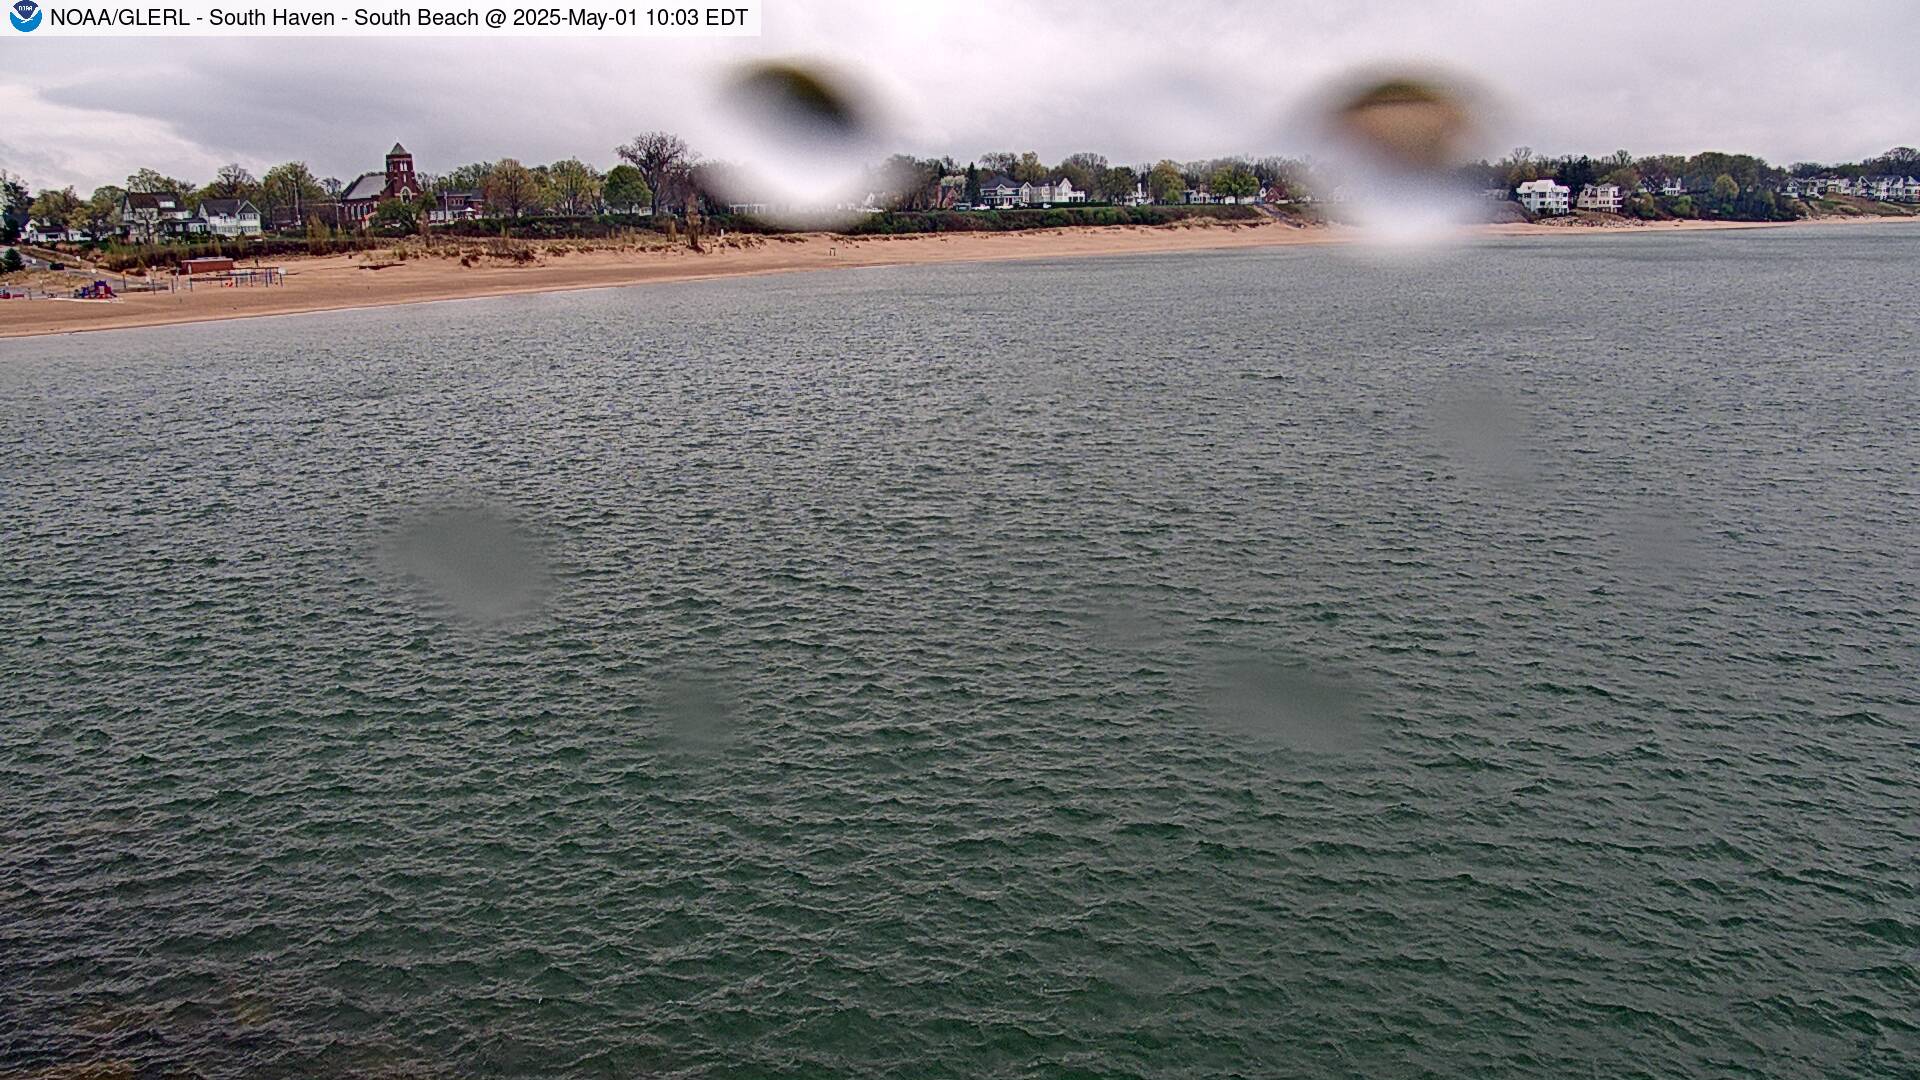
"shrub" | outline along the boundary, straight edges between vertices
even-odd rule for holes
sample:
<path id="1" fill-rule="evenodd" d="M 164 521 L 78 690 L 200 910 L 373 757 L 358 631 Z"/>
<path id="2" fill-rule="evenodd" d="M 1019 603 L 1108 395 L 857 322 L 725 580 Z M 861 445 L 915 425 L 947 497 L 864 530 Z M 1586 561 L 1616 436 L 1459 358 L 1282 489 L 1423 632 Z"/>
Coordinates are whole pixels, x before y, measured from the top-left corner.
<path id="1" fill-rule="evenodd" d="M 337 254 L 376 249 L 390 245 L 392 239 L 358 235 L 335 237 L 254 237 L 243 243 L 208 241 L 172 244 L 110 245 L 98 261 L 102 268 L 114 271 L 177 266 L 184 259 L 226 254 L 239 258 Z"/>

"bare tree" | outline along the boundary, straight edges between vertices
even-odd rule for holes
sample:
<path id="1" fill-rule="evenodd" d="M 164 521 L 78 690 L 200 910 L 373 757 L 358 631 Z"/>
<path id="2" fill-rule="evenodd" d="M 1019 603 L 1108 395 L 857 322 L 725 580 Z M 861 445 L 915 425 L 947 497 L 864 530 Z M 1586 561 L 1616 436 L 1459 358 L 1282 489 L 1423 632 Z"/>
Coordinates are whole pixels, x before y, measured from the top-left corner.
<path id="1" fill-rule="evenodd" d="M 250 172 L 237 163 L 231 163 L 220 167 L 213 182 L 205 189 L 211 197 L 222 198 L 249 198 L 258 191 L 258 183 Z"/>
<path id="2" fill-rule="evenodd" d="M 667 191 L 676 172 L 684 172 L 691 156 L 687 143 L 679 137 L 664 131 L 650 131 L 637 136 L 631 141 L 615 148 L 617 155 L 640 170 L 656 198 Z"/>

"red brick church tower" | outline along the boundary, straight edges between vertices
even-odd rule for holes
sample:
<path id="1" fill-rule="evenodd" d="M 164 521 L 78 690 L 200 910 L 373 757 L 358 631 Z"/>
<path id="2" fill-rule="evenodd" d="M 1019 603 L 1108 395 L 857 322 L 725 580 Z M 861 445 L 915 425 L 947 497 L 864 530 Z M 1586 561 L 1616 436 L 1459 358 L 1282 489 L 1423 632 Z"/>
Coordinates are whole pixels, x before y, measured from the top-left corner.
<path id="1" fill-rule="evenodd" d="M 408 198 L 416 197 L 423 191 L 415 178 L 413 156 L 397 141 L 386 156 L 386 184 L 382 195 L 387 198 L 401 197 Z"/>
<path id="2" fill-rule="evenodd" d="M 400 143 L 395 143 L 386 156 L 384 173 L 363 173 L 345 188 L 339 197 L 343 217 L 356 226 L 365 222 L 375 211 L 380 202 L 398 198 L 413 200 L 421 194 L 422 188 L 415 175 L 412 155 Z"/>

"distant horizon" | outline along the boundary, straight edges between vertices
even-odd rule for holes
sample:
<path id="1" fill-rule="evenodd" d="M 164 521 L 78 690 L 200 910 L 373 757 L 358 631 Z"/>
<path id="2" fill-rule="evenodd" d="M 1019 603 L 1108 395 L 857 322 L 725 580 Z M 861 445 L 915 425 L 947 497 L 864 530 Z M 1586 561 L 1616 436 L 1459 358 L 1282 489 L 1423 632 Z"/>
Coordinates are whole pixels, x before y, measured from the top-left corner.
<path id="1" fill-rule="evenodd" d="M 731 64 L 759 57 L 809 57 L 837 66 L 869 84 L 892 115 L 885 142 L 902 153 L 967 161 L 997 150 L 1034 150 L 1049 162 L 1090 150 L 1117 162 L 1304 155 L 1287 119 L 1330 83 L 1357 72 L 1395 67 L 1446 71 L 1482 88 L 1492 108 L 1490 158 L 1525 142 L 1546 156 L 1718 152 L 1754 154 L 1777 166 L 1859 161 L 1920 140 L 1920 96 L 1912 93 L 1910 42 L 1920 38 L 1920 9 L 1876 11 L 1874 29 L 1796 18 L 1797 6 L 1709 1 L 1680 10 L 1641 0 L 1613 5 L 1606 19 L 1532 30 L 1503 3 L 1456 0 L 1405 10 L 1283 12 L 1236 0 L 1168 15 L 1163 7 L 1123 0 L 1086 13 L 1040 13 L 1014 21 L 978 18 L 967 4 L 900 6 L 845 0 L 772 2 L 761 39 L 667 41 L 308 39 L 291 49 L 285 39 L 51 39 L 15 42 L 0 80 L 0 165 L 36 188 L 117 186 L 137 167 L 198 179 L 233 161 L 257 172 L 284 161 L 305 161 L 316 175 L 347 178 L 378 167 L 383 150 L 398 137 L 431 172 L 509 156 L 531 164 L 576 157 L 601 167 L 614 163 L 613 147 L 643 129 L 676 130 L 701 150 L 712 82 Z"/>

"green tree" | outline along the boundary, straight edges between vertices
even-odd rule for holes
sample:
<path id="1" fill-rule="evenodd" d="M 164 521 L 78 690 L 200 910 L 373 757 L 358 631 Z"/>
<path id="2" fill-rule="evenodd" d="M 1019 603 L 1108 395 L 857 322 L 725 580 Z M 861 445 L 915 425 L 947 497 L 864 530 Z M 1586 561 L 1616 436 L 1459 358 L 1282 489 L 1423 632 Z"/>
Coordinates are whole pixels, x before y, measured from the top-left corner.
<path id="1" fill-rule="evenodd" d="M 978 205 L 981 199 L 981 172 L 977 164 L 970 163 L 965 172 L 965 184 L 963 196 L 963 201 L 969 205 Z"/>
<path id="2" fill-rule="evenodd" d="M 266 222 L 273 224 L 282 219 L 297 224 L 304 216 L 304 208 L 327 198 L 326 190 L 304 162 L 294 161 L 271 167 L 262 178 L 259 192 L 255 200 Z"/>
<path id="3" fill-rule="evenodd" d="M 150 168 L 142 168 L 127 177 L 125 188 L 128 192 L 141 193 L 164 193 L 183 197 L 193 190 L 193 185 L 187 182 L 166 176 Z"/>
<path id="4" fill-rule="evenodd" d="M 25 268 L 24 260 L 17 248 L 8 247 L 4 255 L 0 255 L 0 271 L 8 273 L 17 273 Z"/>
<path id="5" fill-rule="evenodd" d="M 613 168 L 607 173 L 602 186 L 602 197 L 609 208 L 618 213 L 633 213 L 652 208 L 653 194 L 640 170 L 633 165 L 623 164 Z"/>
<path id="6" fill-rule="evenodd" d="M 1242 166 L 1235 165 L 1215 169 L 1209 178 L 1209 189 L 1215 196 L 1227 196 L 1237 199 L 1250 197 L 1258 194 L 1259 184 L 1257 179 L 1250 170 Z"/>
<path id="7" fill-rule="evenodd" d="M 1153 199 L 1160 203 L 1170 203 L 1180 201 L 1187 186 L 1185 178 L 1179 165 L 1171 160 L 1163 160 L 1152 168 L 1148 178 L 1148 188 Z"/>
<path id="8" fill-rule="evenodd" d="M 489 209 L 500 216 L 517 217 L 540 204 L 540 180 L 534 173 L 512 158 L 506 158 L 495 164 L 486 177 L 482 187 L 483 196 Z"/>
<path id="9" fill-rule="evenodd" d="M 1070 154 L 1055 171 L 1069 180 L 1075 189 L 1091 193 L 1098 191 L 1101 179 L 1108 167 L 1108 160 L 1102 155 L 1089 152 Z"/>
<path id="10" fill-rule="evenodd" d="M 125 191 L 113 185 L 103 185 L 94 191 L 78 211 L 79 225 L 97 240 L 117 230 L 121 223 L 121 207 Z"/>
<path id="11" fill-rule="evenodd" d="M 1112 166 L 1103 171 L 1097 188 L 1100 198 L 1109 202 L 1121 202 L 1132 196 L 1138 182 L 1138 177 L 1133 169 L 1123 166 Z"/>
<path id="12" fill-rule="evenodd" d="M 493 168 L 493 164 L 489 162 L 478 162 L 461 166 L 437 178 L 434 183 L 433 190 L 443 193 L 448 192 L 468 192 L 481 190 L 487 175 Z"/>
<path id="13" fill-rule="evenodd" d="M 1708 204 L 1715 210 L 1723 213 L 1732 209 L 1740 194 L 1741 188 L 1731 175 L 1722 173 L 1713 180 Z"/>
<path id="14" fill-rule="evenodd" d="M 413 203 L 404 199 L 394 198 L 381 201 L 377 206 L 369 222 L 369 229 L 380 234 L 398 236 L 411 234 L 419 230 L 420 217 Z"/>
<path id="15" fill-rule="evenodd" d="M 594 212 L 600 204 L 603 186 L 603 177 L 595 168 L 575 158 L 569 158 L 552 164 L 547 171 L 556 208 L 562 213 L 570 215 L 582 215 Z"/>
<path id="16" fill-rule="evenodd" d="M 81 208 L 84 204 L 71 186 L 63 189 L 44 191 L 31 202 L 30 215 L 32 219 L 63 228 L 72 227 L 78 224 Z"/>
<path id="17" fill-rule="evenodd" d="M 1553 179 L 1570 189 L 1570 198 L 1577 199 L 1585 187 L 1595 182 L 1599 177 L 1600 169 L 1590 156 L 1582 155 L 1578 157 L 1569 157 L 1560 161 L 1553 172 Z"/>
<path id="18" fill-rule="evenodd" d="M 0 242 L 11 242 L 17 238 L 18 229 L 23 225 L 31 202 L 29 189 L 21 178 L 4 170 L 0 170 Z"/>

